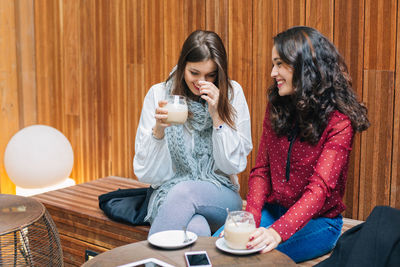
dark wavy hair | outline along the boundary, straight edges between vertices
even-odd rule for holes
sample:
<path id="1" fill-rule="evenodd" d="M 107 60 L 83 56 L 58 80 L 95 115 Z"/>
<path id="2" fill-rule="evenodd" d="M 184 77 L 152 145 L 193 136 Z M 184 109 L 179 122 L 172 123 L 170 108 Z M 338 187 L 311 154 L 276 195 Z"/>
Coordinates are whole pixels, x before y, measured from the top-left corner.
<path id="1" fill-rule="evenodd" d="M 334 45 L 324 36 L 313 28 L 302 26 L 297 26 L 280 33 L 274 37 L 274 46 L 282 61 L 293 68 L 292 84 L 294 89 L 294 94 L 286 96 L 279 96 L 276 80 L 268 90 L 268 96 L 270 104 L 270 118 L 272 127 L 279 136 L 289 136 L 296 125 L 298 131 L 298 135 L 302 141 L 306 141 L 312 144 L 317 144 L 323 132 L 326 127 L 331 113 L 336 110 L 348 116 L 351 121 L 353 129 L 360 132 L 367 129 L 370 124 L 368 119 L 366 106 L 358 101 L 355 93 L 352 88 L 351 79 L 346 64 Z"/>
<path id="2" fill-rule="evenodd" d="M 220 37 L 215 32 L 200 30 L 196 30 L 189 35 L 185 41 L 182 47 L 176 70 L 170 75 L 168 79 L 175 78 L 173 87 L 172 94 L 182 95 L 190 97 L 192 94 L 184 79 L 184 73 L 187 62 L 201 62 L 211 59 L 217 64 L 217 75 L 214 84 L 219 88 L 218 112 L 221 119 L 226 123 L 233 128 L 235 127 L 234 122 L 235 111 L 229 101 L 233 96 L 233 89 L 228 74 L 228 64 L 226 51 L 223 43 Z"/>

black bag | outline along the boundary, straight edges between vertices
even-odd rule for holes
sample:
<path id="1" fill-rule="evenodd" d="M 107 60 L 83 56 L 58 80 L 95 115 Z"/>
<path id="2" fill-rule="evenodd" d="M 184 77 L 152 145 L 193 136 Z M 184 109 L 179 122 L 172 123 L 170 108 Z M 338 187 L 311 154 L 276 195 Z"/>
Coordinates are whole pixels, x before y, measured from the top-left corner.
<path id="1" fill-rule="evenodd" d="M 149 223 L 144 221 L 144 219 L 147 214 L 147 208 L 150 197 L 153 191 L 153 188 L 149 187 L 147 188 L 119 189 L 99 196 L 99 207 L 110 219 L 121 222 L 126 222 L 130 223 L 134 225 L 149 225 Z"/>

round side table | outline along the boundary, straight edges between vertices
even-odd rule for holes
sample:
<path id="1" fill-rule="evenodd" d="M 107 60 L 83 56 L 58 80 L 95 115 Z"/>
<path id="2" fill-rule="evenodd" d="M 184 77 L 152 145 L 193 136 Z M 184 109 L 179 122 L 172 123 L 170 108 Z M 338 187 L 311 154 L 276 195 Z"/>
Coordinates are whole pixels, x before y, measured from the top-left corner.
<path id="1" fill-rule="evenodd" d="M 118 247 L 100 254 L 91 259 L 82 265 L 82 267 L 114 267 L 149 258 L 155 258 L 177 267 L 186 266 L 184 253 L 190 251 L 201 251 L 205 250 L 210 258 L 212 265 L 216 267 L 220 266 L 229 267 L 273 267 L 277 266 L 296 267 L 296 263 L 286 255 L 276 250 L 264 254 L 258 253 L 247 255 L 235 255 L 223 252 L 218 249 L 215 244 L 218 238 L 214 237 L 198 237 L 195 243 L 183 248 L 170 250 L 158 248 L 152 245 L 147 241 L 141 241 Z"/>
<path id="2" fill-rule="evenodd" d="M 0 194 L 0 266 L 63 266 L 63 255 L 58 232 L 53 221 L 44 206 L 39 202 L 31 198 L 5 194 Z"/>

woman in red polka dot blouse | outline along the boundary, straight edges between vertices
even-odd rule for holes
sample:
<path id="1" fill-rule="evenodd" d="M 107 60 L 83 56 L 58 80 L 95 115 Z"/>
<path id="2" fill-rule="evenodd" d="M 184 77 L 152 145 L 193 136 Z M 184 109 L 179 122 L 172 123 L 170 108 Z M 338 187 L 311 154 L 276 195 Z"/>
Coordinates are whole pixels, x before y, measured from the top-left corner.
<path id="1" fill-rule="evenodd" d="M 276 248 L 291 257 L 294 261 L 299 262 L 325 254 L 333 248 L 341 232 L 342 222 L 341 212 L 345 209 L 342 199 L 345 187 L 350 154 L 354 132 L 366 130 L 369 126 L 366 107 L 358 101 L 351 87 L 351 81 L 345 62 L 333 44 L 315 29 L 307 27 L 293 27 L 274 37 L 274 46 L 272 50 L 272 67 L 271 76 L 275 81 L 268 91 L 269 102 L 265 115 L 263 130 L 255 166 L 252 170 L 249 179 L 249 190 L 246 210 L 252 212 L 259 227 L 250 237 L 248 249 L 266 245 L 262 252 L 266 252 Z"/>

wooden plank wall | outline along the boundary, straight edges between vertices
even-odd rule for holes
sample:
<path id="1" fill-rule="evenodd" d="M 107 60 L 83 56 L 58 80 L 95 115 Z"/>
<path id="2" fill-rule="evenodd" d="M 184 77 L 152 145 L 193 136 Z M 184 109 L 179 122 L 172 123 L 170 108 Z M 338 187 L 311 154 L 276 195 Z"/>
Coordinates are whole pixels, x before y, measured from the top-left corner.
<path id="1" fill-rule="evenodd" d="M 354 88 L 368 107 L 372 128 L 355 138 L 345 199 L 348 208 L 344 215 L 356 219 L 365 219 L 375 205 L 387 205 L 400 208 L 400 171 L 399 156 L 400 134 L 400 10 L 398 0 L 149 0 L 58 0 L 0 0 L 0 7 L 0 126 L 0 193 L 15 193 L 15 187 L 7 176 L 3 164 L 3 154 L 8 141 L 19 129 L 32 124 L 45 124 L 57 128 L 67 136 L 74 149 L 75 162 L 71 176 L 78 184 L 109 175 L 134 177 L 132 166 L 134 151 L 134 141 L 143 99 L 150 86 L 165 79 L 177 60 L 182 43 L 188 34 L 198 28 L 216 31 L 223 39 L 229 53 L 229 75 L 243 86 L 251 112 L 254 149 L 249 158 L 248 168 L 241 176 L 242 196 L 246 195 L 248 174 L 257 153 L 266 101 L 266 89 L 270 83 L 272 36 L 293 25 L 308 25 L 318 29 L 335 43 L 347 62 L 353 79 Z"/>

